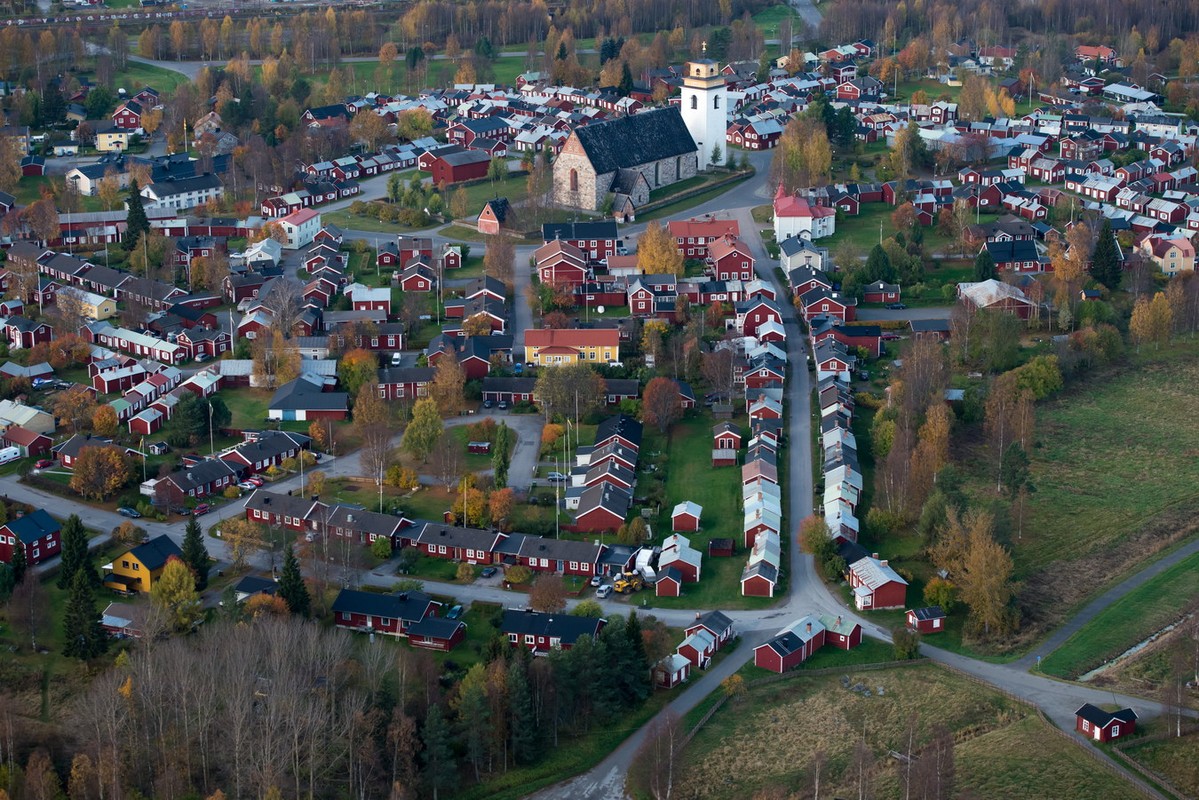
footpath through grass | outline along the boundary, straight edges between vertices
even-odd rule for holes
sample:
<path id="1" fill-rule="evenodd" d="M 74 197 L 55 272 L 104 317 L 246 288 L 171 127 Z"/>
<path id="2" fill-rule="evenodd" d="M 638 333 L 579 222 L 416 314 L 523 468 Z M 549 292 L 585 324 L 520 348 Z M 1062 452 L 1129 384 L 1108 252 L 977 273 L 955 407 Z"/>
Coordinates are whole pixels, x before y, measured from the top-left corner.
<path id="1" fill-rule="evenodd" d="M 1190 599 L 1199 596 L 1199 553 L 1181 561 L 1127 595 L 1117 603 L 1103 611 L 1072 636 L 1060 647 L 1042 661 L 1041 670 L 1047 674 L 1068 679 L 1073 679 L 1123 653 L 1149 636 L 1176 621 Z"/>

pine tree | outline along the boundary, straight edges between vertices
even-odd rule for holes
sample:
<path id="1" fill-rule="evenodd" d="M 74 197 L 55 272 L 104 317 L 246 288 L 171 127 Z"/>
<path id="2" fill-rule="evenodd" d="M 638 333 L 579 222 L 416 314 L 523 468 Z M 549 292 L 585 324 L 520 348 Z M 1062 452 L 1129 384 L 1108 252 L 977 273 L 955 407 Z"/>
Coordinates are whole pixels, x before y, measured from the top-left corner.
<path id="1" fill-rule="evenodd" d="M 519 656 L 512 659 L 507 672 L 506 681 L 509 700 L 508 704 L 511 711 L 510 734 L 513 759 L 518 764 L 531 763 L 539 752 L 538 741 L 538 730 L 533 708 L 525 662 Z"/>
<path id="2" fill-rule="evenodd" d="M 1114 290 L 1119 287 L 1123 276 L 1123 272 L 1115 239 L 1110 221 L 1105 217 L 1092 255 L 1091 272 L 1093 277 L 1109 289 Z"/>
<path id="3" fill-rule="evenodd" d="M 979 282 L 996 278 L 996 266 L 993 258 L 988 250 L 983 248 L 976 257 L 974 264 L 974 279 Z"/>
<path id="4" fill-rule="evenodd" d="M 210 567 L 209 554 L 203 541 L 200 525 L 195 517 L 189 517 L 186 527 L 182 547 L 183 560 L 191 569 L 195 575 L 197 592 L 206 589 Z"/>
<path id="5" fill-rule="evenodd" d="M 123 240 L 126 250 L 131 250 L 139 245 L 143 234 L 148 234 L 150 230 L 150 225 L 144 209 L 142 199 L 140 195 L 140 187 L 137 179 L 132 179 L 129 188 L 127 227 Z"/>
<path id="6" fill-rule="evenodd" d="M 72 580 L 64 618 L 64 655 L 85 660 L 96 657 L 107 649 L 107 638 L 100 624 L 100 616 L 96 609 L 92 587 L 85 570 L 77 570 Z"/>
<path id="7" fill-rule="evenodd" d="M 622 72 L 618 88 L 618 93 L 622 96 L 627 97 L 632 91 L 634 87 L 634 83 L 630 68 L 627 62 L 622 63 Z"/>
<path id="8" fill-rule="evenodd" d="M 76 573 L 83 570 L 88 574 L 89 580 L 95 583 L 96 573 L 88 565 L 88 549 L 85 529 L 79 516 L 72 514 L 63 524 L 60 532 L 61 546 L 61 565 L 57 583 L 58 587 L 64 589 L 70 587 Z"/>
<path id="9" fill-rule="evenodd" d="M 24 546 L 19 541 L 13 548 L 10 565 L 13 575 L 13 581 L 14 585 L 19 585 L 23 580 L 26 574 L 28 566 L 27 558 Z"/>
<path id="10" fill-rule="evenodd" d="M 438 704 L 433 702 L 428 709 L 423 734 L 425 749 L 422 756 L 426 768 L 425 775 L 431 789 L 434 800 L 438 800 L 440 791 L 451 789 L 457 778 L 457 767 L 452 746 L 450 729 Z"/>
<path id="11" fill-rule="evenodd" d="M 302 577 L 298 560 L 293 550 L 290 546 L 285 549 L 284 561 L 278 585 L 277 595 L 284 600 L 292 613 L 301 616 L 308 616 L 310 609 L 310 596 Z"/>

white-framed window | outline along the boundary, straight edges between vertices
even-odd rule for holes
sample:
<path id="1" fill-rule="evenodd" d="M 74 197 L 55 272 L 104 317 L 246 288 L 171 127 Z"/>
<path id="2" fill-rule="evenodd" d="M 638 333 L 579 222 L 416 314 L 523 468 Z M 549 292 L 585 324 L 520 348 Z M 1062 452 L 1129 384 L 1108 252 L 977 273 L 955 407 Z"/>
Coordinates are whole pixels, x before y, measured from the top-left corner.
<path id="1" fill-rule="evenodd" d="M 379 618 L 380 627 L 389 627 L 393 622 L 393 618 Z"/>
<path id="2" fill-rule="evenodd" d="M 518 642 L 518 634 L 514 633 L 509 633 L 509 641 L 514 644 Z"/>
<path id="3" fill-rule="evenodd" d="M 572 561 L 568 563 L 571 570 L 578 570 L 578 562 L 576 561 Z"/>
<path id="4" fill-rule="evenodd" d="M 439 554 L 446 554 L 447 550 L 445 545 L 439 545 L 437 549 Z"/>
<path id="5" fill-rule="evenodd" d="M 1118 736 L 1120 732 L 1120 726 L 1116 724 L 1113 724 L 1111 730 L 1111 736 L 1114 737 Z M 35 555 L 36 557 L 36 550 Z"/>
<path id="6" fill-rule="evenodd" d="M 535 644 L 536 640 L 535 636 L 530 634 L 526 634 L 524 638 L 524 643 L 527 645 L 531 645 Z"/>

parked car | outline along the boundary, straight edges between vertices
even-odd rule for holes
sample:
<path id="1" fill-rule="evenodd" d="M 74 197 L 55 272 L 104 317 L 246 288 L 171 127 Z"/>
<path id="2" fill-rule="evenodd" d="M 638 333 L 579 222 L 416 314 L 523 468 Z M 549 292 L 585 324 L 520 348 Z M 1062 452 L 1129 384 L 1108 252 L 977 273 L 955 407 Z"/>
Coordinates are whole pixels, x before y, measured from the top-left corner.
<path id="1" fill-rule="evenodd" d="M 447 612 L 446 619 L 455 620 L 461 617 L 463 613 L 463 608 L 461 604 L 457 604 L 449 608 L 451 609 Z"/>
<path id="2" fill-rule="evenodd" d="M 247 482 L 252 484 L 256 487 L 261 487 L 266 483 L 263 479 L 256 477 L 251 477 L 247 479 Z"/>
<path id="3" fill-rule="evenodd" d="M 206 503 L 201 503 L 196 506 L 192 513 L 195 516 L 201 516 L 208 513 L 210 510 L 210 506 Z"/>
<path id="4" fill-rule="evenodd" d="M 243 490 L 249 491 L 256 490 L 257 486 L 249 481 L 243 481 L 236 485 Z"/>
<path id="5" fill-rule="evenodd" d="M 481 406 L 485 409 L 489 409 L 493 408 L 494 404 L 493 400 L 484 400 Z"/>
<path id="6" fill-rule="evenodd" d="M 548 480 L 553 483 L 563 482 L 567 480 L 567 476 L 564 474 L 556 471 L 550 473 L 547 477 Z"/>
<path id="7" fill-rule="evenodd" d="M 502 400 L 498 404 L 498 410 L 505 410 L 509 408 L 509 402 Z"/>
<path id="8" fill-rule="evenodd" d="M 175 506 L 170 509 L 172 513 L 182 516 L 188 516 L 191 514 L 191 510 L 183 506 Z"/>
<path id="9" fill-rule="evenodd" d="M 892 332 L 885 332 L 881 334 L 882 340 L 887 341 L 895 341 L 901 339 L 900 334 Z"/>
<path id="10" fill-rule="evenodd" d="M 119 507 L 117 510 L 119 514 L 125 517 L 134 519 L 141 518 L 142 514 L 134 509 L 129 507 Z"/>
<path id="11" fill-rule="evenodd" d="M 44 469 L 52 467 L 54 465 L 54 461 L 47 459 L 41 459 L 36 461 L 34 465 L 36 469 Z"/>
<path id="12" fill-rule="evenodd" d="M 891 303 L 886 305 L 886 309 L 891 310 L 903 310 L 907 308 L 906 304 L 900 302 L 895 303 Z"/>
<path id="13" fill-rule="evenodd" d="M 398 352 L 394 352 L 391 357 L 391 366 L 400 366 L 402 362 L 402 354 Z"/>
<path id="14" fill-rule="evenodd" d="M 480 577 L 485 578 L 489 578 L 494 576 L 497 572 L 497 568 L 490 566 L 484 568 L 480 573 Z"/>
<path id="15" fill-rule="evenodd" d="M 591 587 L 598 587 L 602 585 L 603 579 L 601 575 L 594 575 L 589 582 Z"/>
<path id="16" fill-rule="evenodd" d="M 613 588 L 611 584 L 606 584 L 599 587 L 596 591 L 596 597 L 599 599 L 605 599 L 611 595 Z"/>
<path id="17" fill-rule="evenodd" d="M 36 389 L 53 386 L 56 382 L 54 379 L 42 378 L 34 378 L 32 381 L 32 387 Z"/>
<path id="18" fill-rule="evenodd" d="M 518 376 L 522 375 L 524 370 L 524 366 L 519 362 L 514 364 L 513 369 L 514 374 Z"/>
<path id="19" fill-rule="evenodd" d="M 202 352 L 197 355 L 194 359 L 196 363 L 203 363 L 210 360 L 211 356 L 207 353 Z"/>

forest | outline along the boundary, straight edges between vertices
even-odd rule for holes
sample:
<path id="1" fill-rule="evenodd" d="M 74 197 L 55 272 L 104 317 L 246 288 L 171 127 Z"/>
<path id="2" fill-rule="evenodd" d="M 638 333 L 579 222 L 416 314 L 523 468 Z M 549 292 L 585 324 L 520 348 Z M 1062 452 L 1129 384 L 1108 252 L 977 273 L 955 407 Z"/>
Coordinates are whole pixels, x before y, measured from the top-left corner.
<path id="1" fill-rule="evenodd" d="M 649 659 L 670 646 L 666 629 L 652 620 L 645 625 L 635 616 L 611 618 L 594 641 L 584 636 L 573 648 L 534 659 L 524 647 L 512 648 L 495 627 L 482 659 L 469 667 L 381 639 L 370 641 L 299 618 L 263 614 L 248 621 L 217 620 L 195 635 L 148 641 L 121 654 L 76 700 L 68 717 L 50 730 L 15 713 L 11 706 L 0 707 L 0 788 L 12 797 L 54 798 L 66 791 L 72 800 L 209 797 L 389 797 L 394 799 L 448 796 L 519 766 L 536 763 L 556 749 L 638 707 L 650 696 Z"/>

